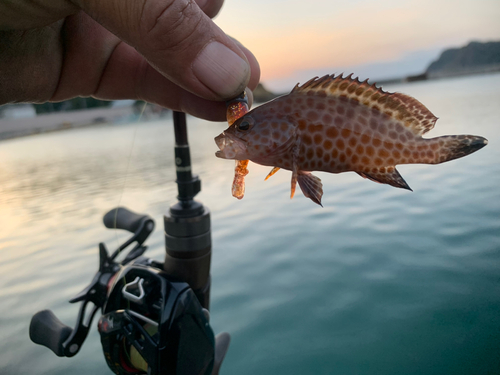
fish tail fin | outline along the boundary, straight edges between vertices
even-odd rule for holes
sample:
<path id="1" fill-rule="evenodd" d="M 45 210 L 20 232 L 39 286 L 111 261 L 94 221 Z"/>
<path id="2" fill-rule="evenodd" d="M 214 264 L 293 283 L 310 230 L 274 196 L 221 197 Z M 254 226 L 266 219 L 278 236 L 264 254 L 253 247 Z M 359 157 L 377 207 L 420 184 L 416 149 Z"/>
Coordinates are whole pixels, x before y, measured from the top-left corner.
<path id="1" fill-rule="evenodd" d="M 430 139 L 430 149 L 435 151 L 427 151 L 426 155 L 428 156 L 423 158 L 428 160 L 420 162 L 431 164 L 438 164 L 466 156 L 482 148 L 488 144 L 488 140 L 481 136 L 465 135 L 454 135 L 452 136 L 444 136 Z"/>

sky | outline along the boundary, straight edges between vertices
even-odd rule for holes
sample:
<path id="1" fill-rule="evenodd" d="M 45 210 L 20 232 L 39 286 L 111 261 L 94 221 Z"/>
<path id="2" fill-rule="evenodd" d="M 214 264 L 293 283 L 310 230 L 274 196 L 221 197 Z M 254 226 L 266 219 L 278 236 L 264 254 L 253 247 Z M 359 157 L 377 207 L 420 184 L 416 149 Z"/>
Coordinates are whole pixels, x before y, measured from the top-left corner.
<path id="1" fill-rule="evenodd" d="M 315 76 L 344 72 L 353 73 L 363 79 L 368 78 L 373 80 L 399 77 L 422 73 L 430 62 L 437 59 L 444 49 L 463 46 L 472 41 L 500 41 L 500 0 L 301 0 L 225 0 L 223 8 L 215 21 L 225 32 L 239 40 L 255 54 L 261 66 L 261 80 L 268 89 L 280 92 L 289 91 L 297 82 L 304 82 Z"/>

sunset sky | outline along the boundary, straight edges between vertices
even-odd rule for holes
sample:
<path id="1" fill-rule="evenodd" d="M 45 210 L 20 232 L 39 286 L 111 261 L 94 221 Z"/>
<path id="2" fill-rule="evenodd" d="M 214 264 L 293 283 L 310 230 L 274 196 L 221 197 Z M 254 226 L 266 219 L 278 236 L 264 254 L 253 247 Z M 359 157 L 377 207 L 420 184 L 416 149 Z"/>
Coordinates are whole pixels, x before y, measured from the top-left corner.
<path id="1" fill-rule="evenodd" d="M 225 0 L 224 7 L 215 21 L 225 32 L 239 40 L 252 50 L 261 64 L 262 74 L 261 81 L 269 88 L 278 91 L 287 91 L 297 83 L 316 76 L 330 73 L 353 72 L 361 78 L 383 79 L 421 73 L 429 63 L 437 58 L 443 49 L 462 46 L 473 40 L 482 41 L 500 40 L 500 0 L 320 0 Z"/>

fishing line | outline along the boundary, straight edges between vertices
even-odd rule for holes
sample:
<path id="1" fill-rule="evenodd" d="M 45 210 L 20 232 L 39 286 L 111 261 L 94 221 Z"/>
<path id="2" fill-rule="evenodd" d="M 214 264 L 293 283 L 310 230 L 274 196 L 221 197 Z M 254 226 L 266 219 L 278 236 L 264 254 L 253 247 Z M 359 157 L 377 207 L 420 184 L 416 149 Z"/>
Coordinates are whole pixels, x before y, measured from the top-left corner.
<path id="1" fill-rule="evenodd" d="M 148 103 L 145 102 L 140 113 L 134 128 L 130 150 L 127 160 L 127 162 L 124 181 L 122 185 L 118 203 L 116 207 L 120 207 L 123 198 L 124 192 L 126 185 L 127 185 L 131 159 L 135 144 L 135 142 L 138 126 L 142 118 Z M 117 219 L 118 209 L 115 210 L 113 227 L 115 230 L 115 240 L 118 245 L 117 248 L 119 248 L 119 242 L 116 229 L 117 229 Z"/>

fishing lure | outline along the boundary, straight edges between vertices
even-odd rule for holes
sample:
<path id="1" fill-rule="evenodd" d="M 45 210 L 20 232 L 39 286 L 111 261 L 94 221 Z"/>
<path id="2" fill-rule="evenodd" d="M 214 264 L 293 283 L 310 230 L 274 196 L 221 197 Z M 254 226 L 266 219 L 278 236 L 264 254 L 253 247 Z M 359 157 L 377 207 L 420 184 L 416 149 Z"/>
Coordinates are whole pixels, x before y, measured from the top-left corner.
<path id="1" fill-rule="evenodd" d="M 245 92 L 244 92 L 236 98 L 227 102 L 226 105 L 227 108 L 226 115 L 229 127 L 238 119 L 244 115 L 249 111 L 248 103 Z M 235 175 L 233 180 L 232 189 L 232 195 L 238 199 L 242 199 L 244 195 L 245 191 L 245 183 L 244 178 L 249 172 L 247 168 L 250 160 L 236 160 L 235 171 Z"/>
<path id="2" fill-rule="evenodd" d="M 240 160 L 248 159 L 259 164 L 273 167 L 266 180 L 281 168 L 292 171 L 291 198 L 294 194 L 297 182 L 305 196 L 320 205 L 323 193 L 321 180 L 309 172 L 318 171 L 337 173 L 353 171 L 370 180 L 400 188 L 412 190 L 394 167 L 399 164 L 438 164 L 468 155 L 484 147 L 488 142 L 484 137 L 469 135 L 453 135 L 426 139 L 421 136 L 432 129 L 437 119 L 424 105 L 412 97 L 399 93 L 387 93 L 373 85 L 352 78 L 352 74 L 347 77 L 328 75 L 321 78 L 315 77 L 301 86 L 297 84 L 290 94 L 278 98 L 254 109 L 240 118 L 215 139 L 220 150 L 215 155 L 220 158 Z"/>

